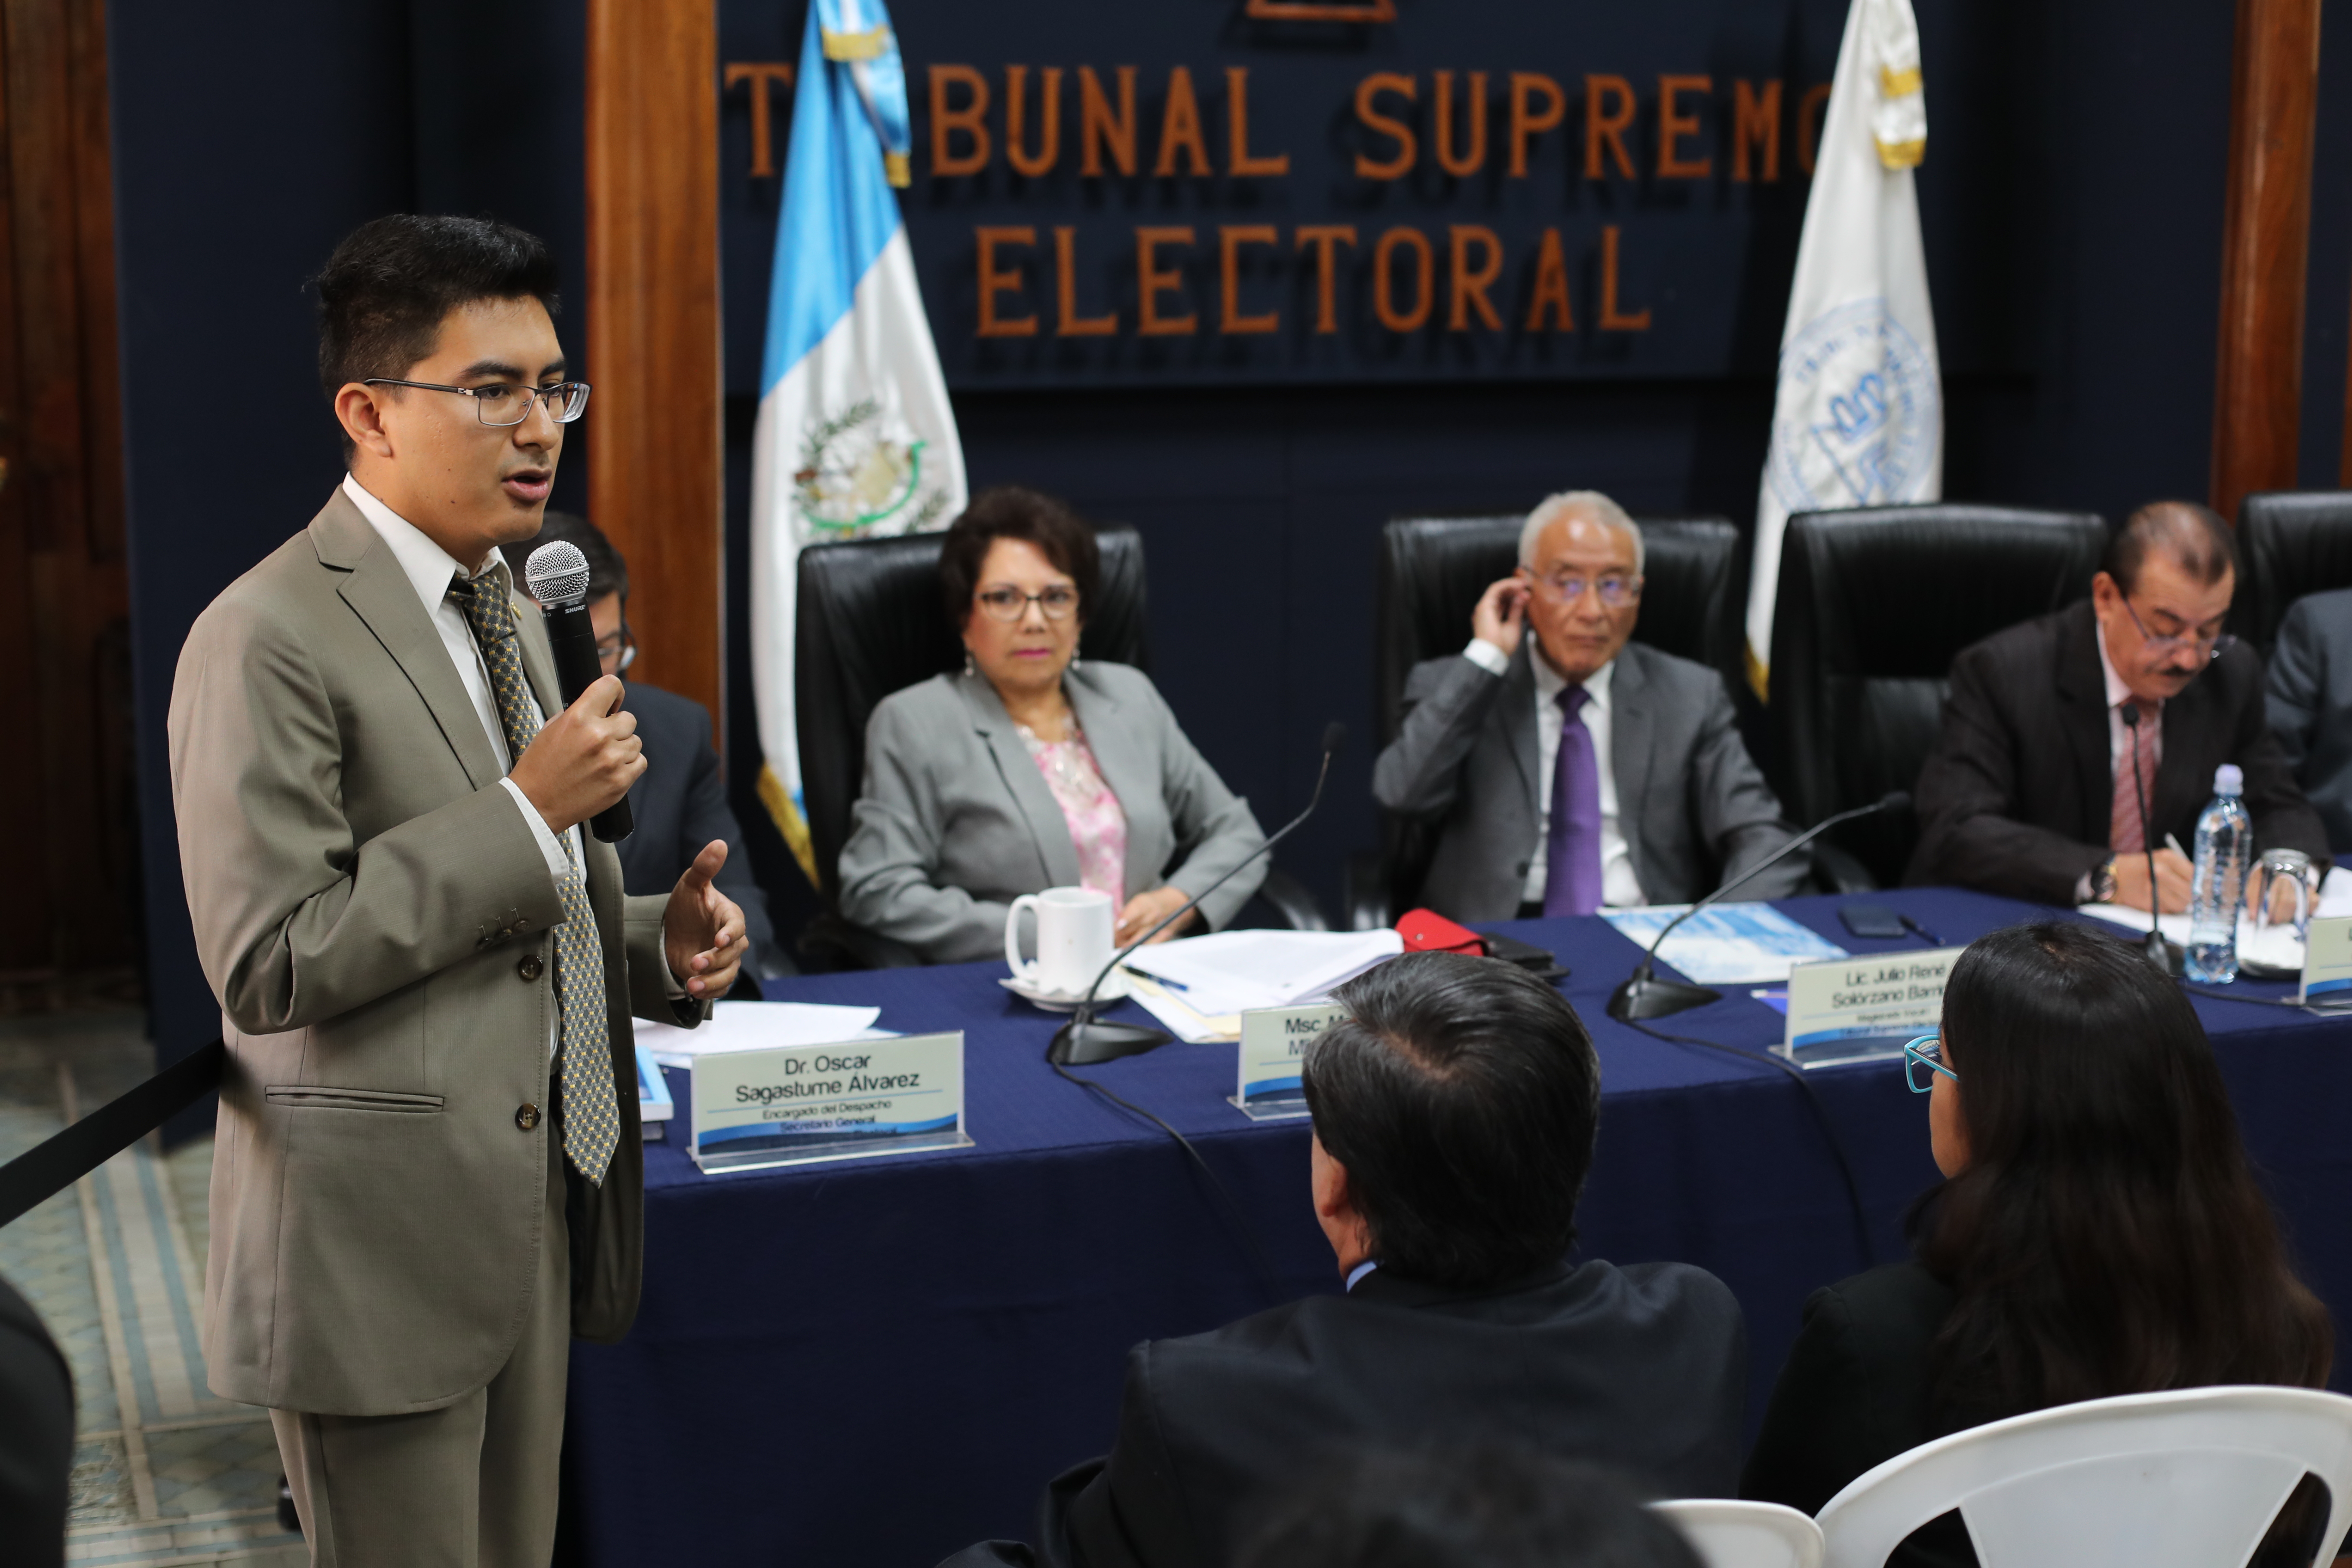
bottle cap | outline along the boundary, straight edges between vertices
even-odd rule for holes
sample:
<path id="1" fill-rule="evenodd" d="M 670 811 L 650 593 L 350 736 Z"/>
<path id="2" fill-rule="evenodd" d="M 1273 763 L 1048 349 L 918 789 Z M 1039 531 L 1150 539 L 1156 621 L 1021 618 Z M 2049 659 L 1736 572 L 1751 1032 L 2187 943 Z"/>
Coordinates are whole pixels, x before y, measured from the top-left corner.
<path id="1" fill-rule="evenodd" d="M 2219 796 L 2240 796 L 2242 793 L 2242 772 L 2237 764 L 2223 763 L 2217 768 L 2214 780 L 2214 790 Z"/>

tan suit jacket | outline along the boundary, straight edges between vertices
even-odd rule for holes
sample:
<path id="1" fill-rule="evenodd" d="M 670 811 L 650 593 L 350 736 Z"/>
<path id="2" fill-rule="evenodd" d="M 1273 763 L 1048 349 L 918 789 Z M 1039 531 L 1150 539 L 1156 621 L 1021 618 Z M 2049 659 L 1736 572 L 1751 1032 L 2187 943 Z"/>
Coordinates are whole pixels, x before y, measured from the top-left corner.
<path id="1" fill-rule="evenodd" d="M 196 621 L 178 662 L 170 715 L 171 767 L 184 878 L 200 959 L 222 1007 L 228 1050 L 212 1182 L 205 1342 L 212 1390 L 226 1399 L 318 1414 L 386 1415 L 436 1408 L 485 1384 L 508 1360 L 529 1309 L 548 1205 L 546 1159 L 562 1157 L 551 1131 L 548 1048 L 555 1010 L 550 929 L 563 918 L 551 873 L 445 646 L 393 552 L 340 489 L 307 528 L 226 590 Z M 642 1248 L 642 1172 L 630 1014 L 693 1025 L 708 1008 L 667 998 L 659 897 L 626 898 L 614 850 L 585 836 L 587 892 L 601 935 L 622 1137 L 601 1190 L 573 1182 L 572 1327 L 590 1339 L 617 1339 L 635 1314 Z M 517 598 L 524 665 L 543 711 L 561 707 L 541 616 Z"/>

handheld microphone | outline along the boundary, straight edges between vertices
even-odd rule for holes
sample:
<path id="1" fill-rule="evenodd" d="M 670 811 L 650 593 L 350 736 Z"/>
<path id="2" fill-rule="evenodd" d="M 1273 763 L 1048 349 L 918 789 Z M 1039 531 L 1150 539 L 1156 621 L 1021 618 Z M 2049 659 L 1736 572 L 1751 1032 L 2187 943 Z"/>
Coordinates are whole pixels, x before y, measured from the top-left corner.
<path id="1" fill-rule="evenodd" d="M 529 557 L 525 573 L 527 589 L 541 607 L 563 704 L 568 707 L 602 676 L 586 597 L 590 575 L 584 554 L 573 544 L 559 539 L 539 546 Z M 616 843 L 633 832 L 633 816 L 625 796 L 592 819 L 590 826 L 597 840 Z"/>
<path id="2" fill-rule="evenodd" d="M 1306 822 L 1318 806 L 1332 760 L 1345 739 L 1345 725 L 1333 720 L 1323 731 L 1321 760 L 1315 788 L 1305 809 L 1242 860 L 1112 957 L 1097 974 L 1069 1021 L 1053 1036 L 1046 1060 L 1056 1065 L 1087 1065 L 1150 1051 L 1173 1038 L 1167 1032 L 1152 1026 L 1096 1022 L 1097 994 L 1105 980 L 1127 957 L 1199 904 L 1200 900 L 1259 858 L 1269 854 L 1276 845 Z"/>
<path id="3" fill-rule="evenodd" d="M 2160 905 L 2153 837 L 2147 814 L 2146 787 L 2139 763 L 2137 731 L 2143 717 L 2137 701 L 2127 701 L 2118 710 L 2130 739 L 2131 764 L 2147 861 L 2151 927 L 2142 949 L 2148 961 L 2168 977 L 2182 973 L 2176 951 L 2162 935 L 2160 928 Z"/>
<path id="4" fill-rule="evenodd" d="M 1654 960 L 1664 940 L 1680 924 L 1837 825 L 1867 816 L 1906 808 L 1912 802 L 1907 792 L 1895 791 L 1868 805 L 1834 814 L 1782 845 L 1780 848 L 1690 907 L 1662 929 L 1633 974 L 1612 993 L 1606 1009 L 1612 1018 L 1627 1021 L 1664 1016 L 1719 999 L 1721 993 L 1703 986 L 1655 978 Z"/>

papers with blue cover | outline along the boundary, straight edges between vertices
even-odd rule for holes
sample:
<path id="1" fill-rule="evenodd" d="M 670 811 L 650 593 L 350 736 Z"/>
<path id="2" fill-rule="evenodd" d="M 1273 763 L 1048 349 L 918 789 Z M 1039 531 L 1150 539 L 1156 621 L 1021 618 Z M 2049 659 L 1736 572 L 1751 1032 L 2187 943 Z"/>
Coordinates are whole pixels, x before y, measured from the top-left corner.
<path id="1" fill-rule="evenodd" d="M 641 1122 L 647 1123 L 673 1120 L 676 1107 L 659 1064 L 646 1045 L 639 1044 L 635 1049 Z"/>
<path id="2" fill-rule="evenodd" d="M 1849 956 L 1847 952 L 1766 903 L 1724 903 L 1704 910 L 1676 929 L 1660 950 L 1658 958 L 1692 981 L 1703 984 L 1786 982 L 1792 964 Z M 1602 910 L 1602 917 L 1620 932 L 1645 949 L 1688 905 Z"/>

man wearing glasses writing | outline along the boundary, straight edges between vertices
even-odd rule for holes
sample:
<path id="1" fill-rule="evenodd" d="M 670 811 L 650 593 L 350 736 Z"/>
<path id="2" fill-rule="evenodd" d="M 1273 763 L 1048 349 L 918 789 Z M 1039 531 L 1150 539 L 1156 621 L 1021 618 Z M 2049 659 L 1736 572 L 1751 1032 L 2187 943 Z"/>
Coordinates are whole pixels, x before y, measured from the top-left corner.
<path id="1" fill-rule="evenodd" d="M 1940 736 L 1915 791 L 1924 834 L 1907 872 L 1910 882 L 1956 884 L 2048 903 L 2113 902 L 2179 912 L 2189 904 L 2192 865 L 2183 852 L 2223 763 L 2241 768 L 2258 848 L 2300 848 L 2324 871 L 2330 858 L 2325 833 L 2265 722 L 2261 658 L 2221 631 L 2236 585 L 2233 536 L 2217 514 L 2190 501 L 2159 501 L 2139 508 L 2113 537 L 2090 599 L 1994 635 L 1955 658 Z M 2155 846 L 2155 888 L 2145 850 Z"/>
<path id="2" fill-rule="evenodd" d="M 1609 497 L 1585 490 L 1549 497 L 1522 528 L 1517 572 L 1489 585 L 1473 612 L 1473 638 L 1461 655 L 1423 662 L 1408 677 L 1400 735 L 1375 763 L 1374 795 L 1387 809 L 1433 825 L 1439 843 L 1419 901 L 1458 921 L 1592 913 L 1599 908 L 1695 900 L 1769 855 L 1794 835 L 1740 740 L 1723 679 L 1705 667 L 1629 641 L 1640 613 L 1644 551 L 1640 527 Z M 1796 891 L 1809 869 L 1801 853 L 1752 879 L 1747 896 L 1767 900 Z"/>

